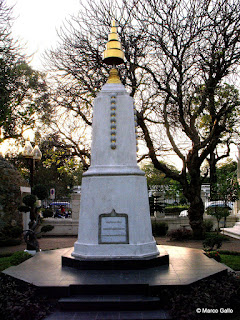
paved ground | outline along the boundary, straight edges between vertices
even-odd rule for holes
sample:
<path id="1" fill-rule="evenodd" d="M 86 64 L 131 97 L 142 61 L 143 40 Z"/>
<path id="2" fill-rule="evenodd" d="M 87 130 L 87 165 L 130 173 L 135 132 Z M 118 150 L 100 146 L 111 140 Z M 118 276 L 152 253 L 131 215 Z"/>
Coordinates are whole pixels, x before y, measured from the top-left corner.
<path id="1" fill-rule="evenodd" d="M 64 248 L 72 247 L 77 239 L 77 237 L 45 237 L 40 239 L 39 240 L 40 248 L 43 250 L 57 249 Z M 203 249 L 202 242 L 201 240 L 196 240 L 176 241 L 172 241 L 167 237 L 157 237 L 156 240 L 159 245 L 165 245 L 172 246 L 185 247 L 199 249 Z M 236 251 L 240 252 L 240 240 L 229 237 L 229 241 L 224 241 L 221 250 L 225 250 Z M 0 254 L 10 253 L 23 250 L 25 249 L 24 241 L 21 245 L 9 247 L 4 247 L 0 248 Z"/>

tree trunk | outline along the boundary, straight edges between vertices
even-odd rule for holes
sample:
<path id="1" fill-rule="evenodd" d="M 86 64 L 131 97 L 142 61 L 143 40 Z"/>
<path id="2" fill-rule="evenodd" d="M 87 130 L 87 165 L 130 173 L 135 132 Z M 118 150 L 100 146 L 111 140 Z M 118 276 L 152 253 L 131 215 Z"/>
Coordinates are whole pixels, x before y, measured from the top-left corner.
<path id="1" fill-rule="evenodd" d="M 213 150 L 210 154 L 209 164 L 210 168 L 210 197 L 211 201 L 214 200 L 216 200 L 216 185 L 217 181 L 216 164 L 216 159 L 214 151 Z"/>
<path id="2" fill-rule="evenodd" d="M 203 202 L 201 198 L 201 196 L 196 193 L 194 197 L 190 202 L 190 206 L 188 211 L 189 223 L 192 229 L 194 239 L 201 239 L 203 235 L 203 221 L 204 207 Z"/>
<path id="3" fill-rule="evenodd" d="M 200 164 L 198 156 L 198 152 L 194 149 L 189 154 L 187 160 L 187 165 L 188 171 L 190 178 L 190 182 L 186 184 L 184 190 L 184 194 L 189 201 L 190 205 L 188 212 L 189 223 L 192 229 L 194 238 L 197 239 L 201 239 L 203 236 L 203 223 L 204 205 L 201 196 L 201 183 Z"/>

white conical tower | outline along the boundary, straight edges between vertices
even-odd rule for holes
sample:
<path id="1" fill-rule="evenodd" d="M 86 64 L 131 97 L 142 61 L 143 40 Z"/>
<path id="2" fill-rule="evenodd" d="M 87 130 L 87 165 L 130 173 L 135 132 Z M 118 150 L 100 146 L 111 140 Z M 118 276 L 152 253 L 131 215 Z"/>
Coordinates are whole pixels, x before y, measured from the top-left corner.
<path id="1" fill-rule="evenodd" d="M 78 239 L 75 243 L 72 256 L 79 259 L 111 259 L 141 259 L 147 257 L 156 257 L 159 253 L 152 232 L 149 208 L 147 184 L 144 174 L 137 165 L 136 152 L 135 118 L 133 100 L 128 94 L 118 78 L 117 70 L 112 68 L 108 82 L 103 87 L 94 102 L 92 134 L 91 159 L 91 165 L 88 171 L 83 175 L 79 222 Z M 117 65 L 123 62 L 124 56 L 117 35 L 114 21 L 104 55 L 104 61 L 109 64 Z"/>

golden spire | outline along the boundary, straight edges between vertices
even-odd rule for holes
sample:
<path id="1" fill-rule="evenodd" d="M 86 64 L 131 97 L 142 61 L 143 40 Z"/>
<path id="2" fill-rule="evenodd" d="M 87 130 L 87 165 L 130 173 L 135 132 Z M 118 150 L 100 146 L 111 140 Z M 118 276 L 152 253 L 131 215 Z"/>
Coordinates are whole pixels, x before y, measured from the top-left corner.
<path id="1" fill-rule="evenodd" d="M 103 60 L 106 64 L 111 65 L 113 65 L 113 69 L 110 72 L 109 78 L 107 82 L 108 83 L 121 83 L 118 73 L 117 68 L 116 70 L 115 66 L 123 63 L 124 61 L 124 54 L 122 50 L 121 44 L 118 38 L 117 29 L 116 24 L 115 26 L 115 21 L 113 18 L 112 24 L 111 31 L 108 37 L 108 41 L 106 45 L 106 49 L 103 54 Z"/>
<path id="2" fill-rule="evenodd" d="M 115 25 L 115 21 L 113 18 L 112 24 L 111 31 L 108 37 L 108 41 L 106 45 L 106 49 L 103 54 L 103 60 L 106 64 L 111 65 L 118 65 L 123 63 L 124 61 L 124 54 L 122 50 L 120 41 L 119 41 L 117 32 L 117 28 Z"/>

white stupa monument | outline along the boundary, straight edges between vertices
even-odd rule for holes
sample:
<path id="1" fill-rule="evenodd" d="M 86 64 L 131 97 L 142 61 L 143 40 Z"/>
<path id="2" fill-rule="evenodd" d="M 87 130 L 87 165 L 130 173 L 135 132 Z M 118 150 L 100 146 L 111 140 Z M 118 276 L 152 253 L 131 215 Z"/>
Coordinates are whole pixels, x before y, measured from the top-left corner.
<path id="1" fill-rule="evenodd" d="M 72 255 L 75 259 L 99 260 L 144 259 L 158 256 L 159 252 L 152 234 L 148 197 L 147 183 L 144 174 L 137 165 L 136 148 L 136 136 L 135 131 L 136 123 L 133 100 L 126 91 L 120 80 L 115 66 L 124 62 L 124 55 L 118 38 L 117 29 L 113 21 L 106 48 L 104 52 L 104 62 L 114 66 L 110 73 L 109 79 L 100 92 L 94 102 L 92 134 L 91 159 L 91 164 L 88 170 L 84 173 L 82 181 L 82 189 L 80 209 L 78 239 L 75 243 Z"/>

